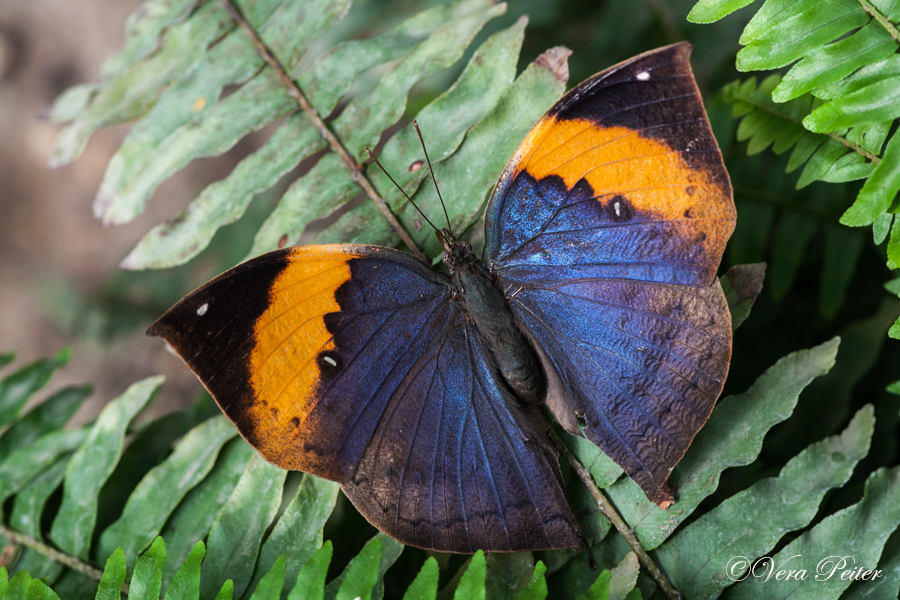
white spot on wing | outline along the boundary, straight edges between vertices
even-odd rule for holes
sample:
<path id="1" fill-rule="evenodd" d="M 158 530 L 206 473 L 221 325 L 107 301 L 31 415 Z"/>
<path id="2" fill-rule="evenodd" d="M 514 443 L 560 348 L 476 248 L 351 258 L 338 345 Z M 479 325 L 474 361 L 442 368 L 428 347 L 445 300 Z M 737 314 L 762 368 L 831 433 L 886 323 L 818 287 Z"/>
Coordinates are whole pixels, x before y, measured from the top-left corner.
<path id="1" fill-rule="evenodd" d="M 613 204 L 613 206 L 615 213 L 617 217 L 621 216 L 621 204 L 617 199 Z"/>
<path id="2" fill-rule="evenodd" d="M 205 303 L 199 307 L 196 312 L 197 316 L 201 316 L 205 315 L 208 309 L 208 303 Z"/>
<path id="3" fill-rule="evenodd" d="M 337 366 L 337 363 L 333 358 L 326 356 L 325 355 L 324 360 L 333 366 Z"/>
<path id="4" fill-rule="evenodd" d="M 650 76 L 650 72 L 644 71 L 637 74 L 636 78 L 641 81 L 645 81 L 649 80 Z"/>

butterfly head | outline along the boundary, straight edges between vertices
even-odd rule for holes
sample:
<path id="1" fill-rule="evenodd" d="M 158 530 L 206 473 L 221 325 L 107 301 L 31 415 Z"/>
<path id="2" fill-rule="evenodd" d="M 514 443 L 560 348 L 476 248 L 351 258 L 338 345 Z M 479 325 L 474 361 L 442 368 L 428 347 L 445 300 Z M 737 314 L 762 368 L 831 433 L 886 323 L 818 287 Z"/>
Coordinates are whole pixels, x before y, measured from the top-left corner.
<path id="1" fill-rule="evenodd" d="M 471 246 L 469 243 L 457 239 L 449 229 L 445 228 L 436 232 L 436 234 L 444 249 L 442 261 L 449 266 L 453 271 L 453 267 L 459 265 L 464 262 L 471 261 L 474 257 Z"/>

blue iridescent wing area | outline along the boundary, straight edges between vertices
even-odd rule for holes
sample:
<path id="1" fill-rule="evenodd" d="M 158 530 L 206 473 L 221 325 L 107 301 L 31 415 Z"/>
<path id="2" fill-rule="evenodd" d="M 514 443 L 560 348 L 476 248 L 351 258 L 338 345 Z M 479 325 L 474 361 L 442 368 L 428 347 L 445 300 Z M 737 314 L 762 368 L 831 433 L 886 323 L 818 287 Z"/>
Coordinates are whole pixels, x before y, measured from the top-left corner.
<path id="1" fill-rule="evenodd" d="M 485 260 L 501 280 L 514 312 L 543 351 L 545 365 L 557 384 L 547 403 L 569 432 L 588 437 L 626 470 L 654 502 L 666 507 L 674 498 L 667 477 L 711 412 L 724 383 L 730 358 L 731 332 L 727 304 L 714 276 L 736 219 L 730 184 L 690 69 L 690 44 L 678 44 L 636 56 L 595 76 L 573 89 L 539 121 L 505 170 L 487 208 Z"/>
<path id="2" fill-rule="evenodd" d="M 478 549 L 506 552 L 581 546 L 585 545 L 561 487 L 555 452 L 549 448 L 537 410 L 517 408 L 503 397 L 489 369 L 480 340 L 463 315 L 458 313 L 440 323 L 439 342 L 420 356 L 386 410 L 353 478 L 342 485 L 346 494 L 374 524 L 406 544 L 468 554 Z"/>
<path id="3" fill-rule="evenodd" d="M 556 460 L 537 439 L 543 434 L 534 414 L 512 412 L 489 373 L 482 350 L 450 292 L 448 278 L 403 252 L 371 246 L 330 245 L 296 247 L 270 253 L 232 269 L 187 296 L 157 321 L 148 332 L 165 339 L 196 374 L 248 442 L 270 463 L 339 481 L 361 513 L 390 536 L 425 548 L 455 552 L 531 550 L 579 546 L 581 538 L 561 487 Z"/>

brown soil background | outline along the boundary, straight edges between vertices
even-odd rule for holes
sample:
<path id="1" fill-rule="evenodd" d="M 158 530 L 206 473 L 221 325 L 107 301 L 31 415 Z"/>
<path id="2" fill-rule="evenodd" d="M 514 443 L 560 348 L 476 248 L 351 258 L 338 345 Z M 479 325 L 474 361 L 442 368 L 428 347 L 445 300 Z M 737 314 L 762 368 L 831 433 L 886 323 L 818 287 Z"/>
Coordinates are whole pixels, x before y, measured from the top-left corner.
<path id="1" fill-rule="evenodd" d="M 83 155 L 70 166 L 54 171 L 46 167 L 60 126 L 39 117 L 60 93 L 73 84 L 97 80 L 103 60 L 123 47 L 125 18 L 140 4 L 140 0 L 0 0 L 0 352 L 16 351 L 18 357 L 12 369 L 71 345 L 73 359 L 51 380 L 48 391 L 70 383 L 93 383 L 96 391 L 74 420 L 81 423 L 94 417 L 107 402 L 136 380 L 161 372 L 169 378 L 150 414 L 169 412 L 196 397 L 200 387 L 180 361 L 166 352 L 161 342 L 136 332 L 105 343 L 79 339 L 58 327 L 46 312 L 46 279 L 63 280 L 76 291 L 89 294 L 116 270 L 118 263 L 151 226 L 176 213 L 208 183 L 225 175 L 235 163 L 233 155 L 193 164 L 160 187 L 144 216 L 125 226 L 104 227 L 93 218 L 91 205 L 108 163 L 128 130 L 128 126 L 105 128 L 92 136 Z"/>

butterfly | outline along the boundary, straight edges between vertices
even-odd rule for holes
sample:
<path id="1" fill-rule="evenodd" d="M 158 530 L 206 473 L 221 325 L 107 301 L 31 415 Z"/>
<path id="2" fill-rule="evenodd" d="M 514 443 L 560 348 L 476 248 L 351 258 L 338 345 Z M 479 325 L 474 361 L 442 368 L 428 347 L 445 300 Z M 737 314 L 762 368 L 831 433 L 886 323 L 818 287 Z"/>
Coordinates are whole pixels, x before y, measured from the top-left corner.
<path id="1" fill-rule="evenodd" d="M 447 228 L 439 231 L 449 275 L 399 250 L 367 245 L 315 245 L 284 248 L 243 263 L 190 293 L 150 327 L 148 334 L 164 338 L 195 373 L 247 441 L 270 463 L 340 482 L 344 493 L 372 524 L 405 544 L 457 553 L 524 551 L 586 546 L 567 499 L 556 452 L 548 436 L 547 410 L 571 434 L 586 437 L 617 462 L 655 504 L 665 508 L 675 499 L 668 477 L 709 415 L 723 387 L 731 355 L 731 320 L 716 272 L 736 218 L 730 183 L 689 65 L 690 43 L 681 43 L 644 53 L 595 75 L 568 92 L 536 124 L 503 171 L 486 208 L 483 259 Z"/>

